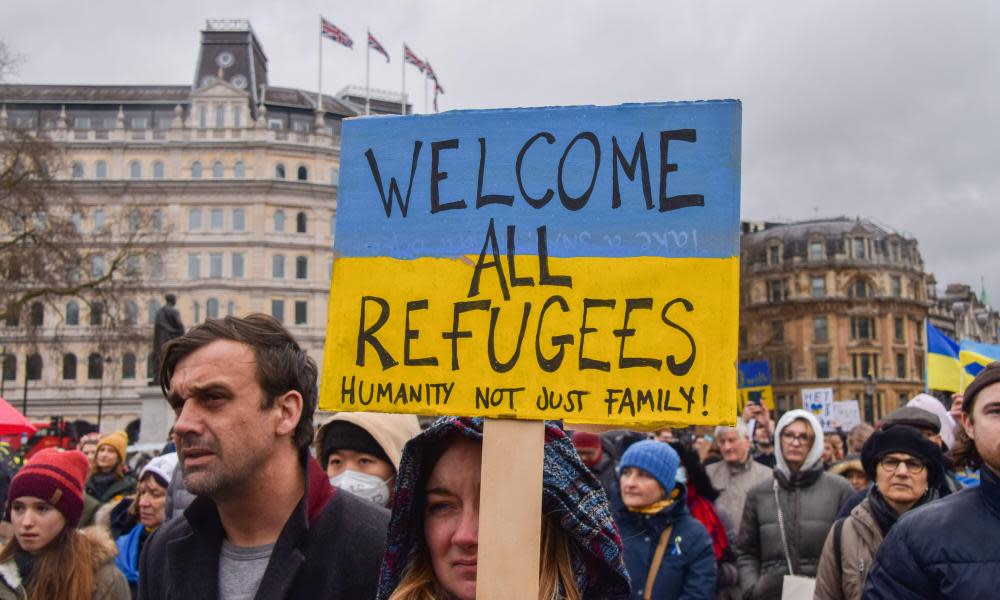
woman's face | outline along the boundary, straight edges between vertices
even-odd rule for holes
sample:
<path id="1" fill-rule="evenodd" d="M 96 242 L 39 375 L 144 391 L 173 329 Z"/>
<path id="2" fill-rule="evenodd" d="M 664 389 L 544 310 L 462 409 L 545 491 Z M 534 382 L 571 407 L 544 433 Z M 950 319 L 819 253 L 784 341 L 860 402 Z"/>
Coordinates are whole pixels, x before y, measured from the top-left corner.
<path id="1" fill-rule="evenodd" d="M 112 470 L 117 466 L 118 460 L 118 454 L 110 445 L 104 445 L 99 447 L 96 454 L 95 463 L 100 472 L 108 472 Z"/>
<path id="2" fill-rule="evenodd" d="M 477 567 L 479 502 L 481 475 L 481 443 L 462 438 L 454 441 L 440 457 L 430 474 L 426 488 L 426 506 L 424 512 L 424 534 L 430 556 L 430 560 L 438 583 L 457 600 L 475 600 Z"/>
<path id="3" fill-rule="evenodd" d="M 165 516 L 166 496 L 167 488 L 161 485 L 153 475 L 148 474 L 139 485 L 137 499 L 139 510 L 139 520 L 146 528 L 155 529 L 163 523 Z"/>
<path id="4" fill-rule="evenodd" d="M 863 471 L 851 470 L 845 474 L 845 477 L 852 486 L 855 491 L 860 491 L 866 487 L 868 483 L 868 477 Z"/>
<path id="5" fill-rule="evenodd" d="M 881 459 L 877 467 L 877 486 L 884 498 L 897 507 L 910 508 L 919 500 L 928 489 L 928 470 L 921 460 L 908 454 L 902 453 L 890 453 Z"/>
<path id="6" fill-rule="evenodd" d="M 648 506 L 665 498 L 665 492 L 659 482 L 647 472 L 637 467 L 627 467 L 621 470 L 620 480 L 621 498 L 626 507 L 633 508 Z"/>
<path id="7" fill-rule="evenodd" d="M 66 525 L 66 521 L 62 513 L 47 502 L 35 497 L 22 496 L 11 502 L 11 519 L 18 542 L 22 549 L 32 555 L 37 554 L 46 548 L 50 542 L 58 536 Z"/>
<path id="8" fill-rule="evenodd" d="M 97 441 L 92 441 L 84 444 L 81 448 L 81 450 L 87 458 L 90 464 L 94 464 L 97 448 Z"/>

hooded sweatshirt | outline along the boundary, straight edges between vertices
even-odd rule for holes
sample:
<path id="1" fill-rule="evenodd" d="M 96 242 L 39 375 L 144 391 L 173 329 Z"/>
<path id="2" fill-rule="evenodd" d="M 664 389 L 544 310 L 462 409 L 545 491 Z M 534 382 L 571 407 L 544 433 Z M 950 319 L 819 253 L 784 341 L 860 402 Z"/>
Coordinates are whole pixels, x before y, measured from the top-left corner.
<path id="1" fill-rule="evenodd" d="M 569 536 L 572 544 L 573 569 L 582 597 L 586 600 L 626 600 L 629 596 L 629 578 L 624 564 L 622 542 L 604 491 L 596 478 L 580 459 L 568 436 L 555 425 L 547 422 L 544 447 L 542 512 Z M 383 562 L 377 600 L 386 600 L 398 585 L 406 568 L 422 543 L 422 492 L 434 459 L 449 438 L 460 435 L 479 442 L 483 437 L 483 418 L 443 417 L 405 445 L 396 480 L 396 499 L 387 536 L 386 554 Z"/>
<path id="2" fill-rule="evenodd" d="M 317 459 L 321 459 L 323 454 L 323 445 L 329 425 L 334 422 L 343 421 L 354 425 L 366 431 L 378 444 L 390 460 L 394 469 L 398 471 L 403 448 L 407 441 L 420 433 L 420 424 L 415 414 L 393 414 L 369 412 L 340 412 L 335 414 L 320 427 L 315 437 L 315 448 Z M 325 469 L 327 464 L 320 464 Z"/>

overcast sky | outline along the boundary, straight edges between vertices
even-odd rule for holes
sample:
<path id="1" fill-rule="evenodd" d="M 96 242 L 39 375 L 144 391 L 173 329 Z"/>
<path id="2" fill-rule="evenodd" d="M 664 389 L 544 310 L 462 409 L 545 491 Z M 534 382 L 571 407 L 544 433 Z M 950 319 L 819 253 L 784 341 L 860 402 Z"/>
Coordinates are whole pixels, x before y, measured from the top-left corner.
<path id="1" fill-rule="evenodd" d="M 372 55 L 372 86 L 399 91 L 401 80 L 399 55 L 402 42 L 431 61 L 447 93 L 440 98 L 441 109 L 586 104 L 729 98 L 743 100 L 742 218 L 792 220 L 845 214 L 866 216 L 918 239 L 927 268 L 941 283 L 964 282 L 978 288 L 982 276 L 994 305 L 1000 304 L 1000 5 L 990 1 L 939 2 L 844 0 L 833 2 L 606 1 L 350 0 L 331 2 L 281 0 L 197 1 L 103 0 L 96 2 L 5 0 L 0 11 L 0 37 L 25 59 L 13 80 L 28 83 L 189 84 L 193 79 L 200 32 L 207 18 L 249 18 L 267 55 L 271 83 L 314 90 L 317 85 L 317 16 L 321 13 L 355 38 L 354 51 L 324 42 L 324 91 L 332 94 L 347 84 L 364 84 L 364 32 L 367 25 L 394 56 L 391 65 Z M 409 90 L 423 109 L 423 88 L 414 69 L 407 72 Z"/>

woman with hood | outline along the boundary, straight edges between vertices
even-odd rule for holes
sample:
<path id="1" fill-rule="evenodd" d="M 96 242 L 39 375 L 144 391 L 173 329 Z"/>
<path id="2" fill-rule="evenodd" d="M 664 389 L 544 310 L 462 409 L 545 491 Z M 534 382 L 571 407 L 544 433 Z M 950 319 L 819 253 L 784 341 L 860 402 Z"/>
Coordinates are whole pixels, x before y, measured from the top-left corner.
<path id="1" fill-rule="evenodd" d="M 405 445 L 396 481 L 395 498 L 377 600 L 474 600 L 477 571 L 479 502 L 483 422 L 481 418 L 443 417 Z M 626 600 L 629 596 L 629 585 L 622 554 L 621 541 L 601 485 L 580 459 L 566 434 L 556 426 L 547 422 L 545 431 L 539 600 Z"/>
<path id="2" fill-rule="evenodd" d="M 632 582 L 632 598 L 638 600 L 713 599 L 716 591 L 716 570 L 712 539 L 703 525 L 689 513 L 686 503 L 687 487 L 676 478 L 680 465 L 678 453 L 669 444 L 652 440 L 632 444 L 623 455 L 619 467 L 622 504 L 615 515 L 622 532 L 626 563 Z"/>
<path id="3" fill-rule="evenodd" d="M 765 481 L 750 490 L 745 504 L 737 547 L 740 582 L 744 598 L 750 600 L 780 599 L 785 575 L 815 577 L 824 543 L 841 506 L 853 494 L 853 487 L 842 477 L 825 473 L 821 458 L 824 442 L 823 432 L 819 420 L 810 412 L 798 409 L 786 412 L 776 424 L 774 439 L 776 464 L 772 481 Z"/>
<path id="4" fill-rule="evenodd" d="M 887 430 L 875 432 L 864 445 L 861 455 L 864 470 L 875 483 L 865 500 L 851 511 L 850 516 L 837 522 L 826 539 L 818 572 L 815 594 L 816 600 L 860 600 L 867 575 L 879 547 L 891 528 L 902 514 L 938 498 L 937 487 L 944 475 L 942 468 L 943 457 L 938 446 L 925 438 L 918 430 L 903 424 Z"/>
<path id="5" fill-rule="evenodd" d="M 35 455 L 12 480 L 6 505 L 6 512 L 13 524 L 14 536 L 0 551 L 0 600 L 48 599 L 71 600 L 130 600 L 130 592 L 124 577 L 115 567 L 113 562 L 116 552 L 114 543 L 103 529 L 94 527 L 83 530 L 77 529 L 84 507 L 83 488 L 88 470 L 88 460 L 82 452 L 45 449 Z"/>
<path id="6" fill-rule="evenodd" d="M 403 448 L 407 441 L 421 432 L 416 414 L 392 414 L 369 412 L 341 412 L 336 414 L 317 431 L 316 438 L 316 454 L 321 466 L 325 469 L 332 485 L 350 492 L 383 507 L 391 508 L 394 479 L 398 470 Z"/>

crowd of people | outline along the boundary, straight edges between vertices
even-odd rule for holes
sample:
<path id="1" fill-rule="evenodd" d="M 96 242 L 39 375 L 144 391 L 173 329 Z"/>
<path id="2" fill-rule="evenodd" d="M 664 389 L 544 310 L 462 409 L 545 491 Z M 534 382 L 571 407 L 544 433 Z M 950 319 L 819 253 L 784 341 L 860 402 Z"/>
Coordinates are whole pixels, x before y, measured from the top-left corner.
<path id="1" fill-rule="evenodd" d="M 253 316 L 206 321 L 163 347 L 159 381 L 176 415 L 172 438 L 160 455 L 130 470 L 124 432 L 85 436 L 74 451 L 47 449 L 35 454 L 12 478 L 3 502 L 12 533 L 0 553 L 0 599 L 325 598 L 396 600 L 473 600 L 476 595 L 480 491 L 484 423 L 478 417 L 442 417 L 423 429 L 414 415 L 339 412 L 316 423 L 317 366 L 274 318 Z M 876 424 L 825 432 L 813 412 L 790 409 L 774 422 L 765 406 L 749 403 L 734 426 L 641 433 L 621 430 L 593 433 L 545 423 L 539 600 L 730 599 L 988 598 L 1000 573 L 1000 373 L 1000 362 L 983 369 L 948 411 L 935 397 L 920 395 Z"/>

